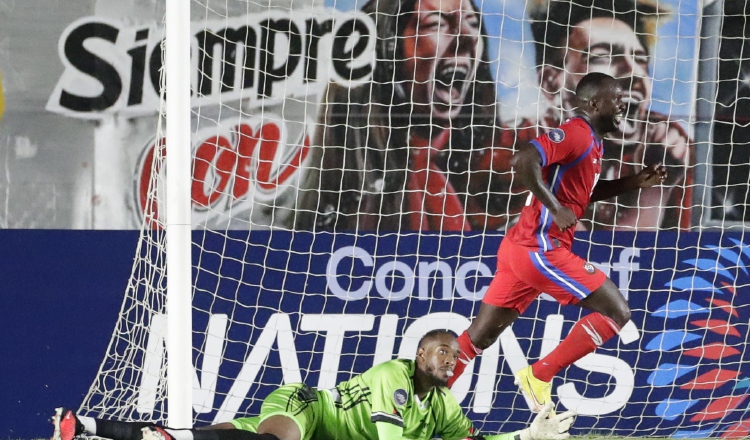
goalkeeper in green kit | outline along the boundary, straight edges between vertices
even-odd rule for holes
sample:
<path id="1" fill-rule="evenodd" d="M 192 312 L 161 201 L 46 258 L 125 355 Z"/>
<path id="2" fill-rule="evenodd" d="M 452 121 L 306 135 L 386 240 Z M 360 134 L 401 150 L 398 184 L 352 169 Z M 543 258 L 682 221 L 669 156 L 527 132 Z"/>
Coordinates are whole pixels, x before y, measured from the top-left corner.
<path id="1" fill-rule="evenodd" d="M 378 365 L 330 390 L 317 390 L 302 384 L 285 384 L 269 395 L 263 402 L 260 415 L 196 429 L 170 429 L 146 422 L 125 422 L 105 420 L 75 415 L 71 410 L 58 408 L 52 420 L 55 428 L 52 440 L 70 440 L 82 434 L 118 440 L 387 440 L 409 439 L 424 440 L 439 438 L 446 440 L 472 439 L 481 440 L 562 440 L 569 437 L 568 431 L 575 419 L 575 413 L 569 412 L 548 418 L 551 404 L 538 414 L 530 426 L 522 430 L 506 434 L 482 436 L 477 432 L 445 384 L 452 375 L 459 353 L 459 346 L 453 334 L 445 330 L 435 330 L 428 333 L 420 340 L 415 360 L 393 360 Z"/>

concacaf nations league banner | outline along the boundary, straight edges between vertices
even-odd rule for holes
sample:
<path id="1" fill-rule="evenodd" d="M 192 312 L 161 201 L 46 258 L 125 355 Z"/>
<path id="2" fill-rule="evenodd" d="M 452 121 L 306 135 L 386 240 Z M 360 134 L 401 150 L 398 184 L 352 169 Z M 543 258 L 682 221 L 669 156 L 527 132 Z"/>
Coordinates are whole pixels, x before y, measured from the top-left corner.
<path id="1" fill-rule="evenodd" d="M 223 422 L 244 414 L 258 414 L 261 399 L 280 383 L 301 381 L 324 389 L 391 357 L 413 358 L 419 336 L 434 328 L 449 328 L 459 333 L 468 326 L 492 277 L 500 235 L 357 236 L 348 234 L 315 234 L 275 232 L 233 233 L 230 240 L 213 232 L 200 235 L 204 247 L 202 269 L 197 275 L 194 321 L 195 345 L 204 351 L 196 360 L 194 408 L 204 422 Z M 614 279 L 633 310 L 632 320 L 616 337 L 556 376 L 552 388 L 560 409 L 572 409 L 580 413 L 575 432 L 684 437 L 745 436 L 750 372 L 747 362 L 748 307 L 740 300 L 749 286 L 750 247 L 740 241 L 741 235 L 695 234 L 616 234 L 597 232 L 585 237 L 600 245 L 576 245 L 575 250 Z M 577 307 L 562 307 L 543 294 L 467 371 L 451 390 L 480 428 L 487 431 L 520 429 L 532 416 L 511 375 L 555 348 L 581 314 Z M 163 360 L 163 318 L 152 318 L 144 371 L 157 371 Z M 152 414 L 156 398 L 155 375 L 143 374 L 138 389 L 139 414 Z M 233 258 L 219 259 L 217 250 Z M 223 352 L 222 362 L 210 354 Z"/>

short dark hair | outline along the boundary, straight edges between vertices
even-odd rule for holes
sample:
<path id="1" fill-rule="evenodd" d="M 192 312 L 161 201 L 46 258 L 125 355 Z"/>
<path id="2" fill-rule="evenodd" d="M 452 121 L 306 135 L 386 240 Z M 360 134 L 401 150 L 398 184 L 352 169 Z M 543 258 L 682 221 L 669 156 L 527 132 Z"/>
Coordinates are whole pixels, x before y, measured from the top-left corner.
<path id="1" fill-rule="evenodd" d="M 424 344 L 431 340 L 444 335 L 449 335 L 455 338 L 455 334 L 449 330 L 445 329 L 435 329 L 430 331 L 423 335 L 418 344 L 417 349 L 422 348 Z"/>
<path id="2" fill-rule="evenodd" d="M 537 68 L 541 68 L 544 64 L 562 67 L 564 49 L 567 48 L 569 35 L 575 26 L 584 21 L 602 17 L 616 19 L 626 24 L 632 28 L 648 53 L 654 42 L 654 35 L 658 18 L 669 15 L 669 10 L 647 1 L 627 0 L 550 0 L 544 1 L 530 12 L 531 26 L 536 48 L 536 58 Z"/>
<path id="3" fill-rule="evenodd" d="M 578 98 L 587 100 L 595 96 L 599 93 L 599 90 L 608 85 L 616 85 L 617 83 L 615 79 L 611 76 L 600 72 L 593 72 L 584 76 L 579 82 L 576 88 L 576 94 Z"/>

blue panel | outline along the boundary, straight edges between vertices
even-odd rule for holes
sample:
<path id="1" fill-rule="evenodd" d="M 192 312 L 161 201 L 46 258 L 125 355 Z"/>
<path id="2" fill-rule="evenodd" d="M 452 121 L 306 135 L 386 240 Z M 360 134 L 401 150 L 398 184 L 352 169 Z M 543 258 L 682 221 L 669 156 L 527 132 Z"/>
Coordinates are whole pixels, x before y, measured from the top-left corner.
<path id="1" fill-rule="evenodd" d="M 738 390 L 750 388 L 750 378 L 743 378 L 736 383 L 734 387 L 734 390 Z"/>
<path id="2" fill-rule="evenodd" d="M 741 259 L 738 253 L 728 248 L 724 247 L 720 247 L 712 245 L 709 245 L 705 248 L 715 250 L 715 252 L 719 254 L 721 258 L 729 262 L 731 267 L 737 266 L 746 274 L 748 274 L 748 268 L 741 263 Z M 735 239 L 728 239 L 742 249 L 743 244 Z"/>
<path id="3" fill-rule="evenodd" d="M 691 400 L 679 400 L 665 399 L 656 406 L 655 413 L 656 415 L 665 419 L 666 420 L 674 420 L 684 414 L 687 410 L 698 402 Z"/>
<path id="4" fill-rule="evenodd" d="M 656 370 L 652 372 L 648 379 L 647 383 L 648 383 L 654 386 L 662 386 L 671 384 L 680 377 L 694 370 L 698 367 L 696 366 L 665 363 L 659 365 Z"/>
<path id="5" fill-rule="evenodd" d="M 383 314 L 397 316 L 392 355 L 398 354 L 404 332 L 412 325 L 441 312 L 465 323 L 478 312 L 479 300 L 492 278 L 501 234 L 362 235 L 293 233 L 285 231 L 233 231 L 228 235 L 195 231 L 194 240 L 203 250 L 196 274 L 195 305 L 211 314 L 227 313 L 232 321 L 225 338 L 227 360 L 220 365 L 214 408 L 218 408 L 237 377 L 244 361 L 275 312 L 284 315 L 294 332 L 294 345 L 302 379 L 316 386 L 322 367 L 339 372 L 338 381 L 371 367 L 376 345 L 387 341 L 380 336 Z M 629 302 L 640 339 L 627 345 L 615 337 L 597 349 L 596 368 L 574 365 L 556 375 L 554 386 L 578 393 L 584 400 L 560 401 L 559 410 L 585 403 L 591 412 L 603 408 L 622 382 L 627 384 L 627 404 L 597 416 L 579 416 L 573 433 L 604 431 L 623 436 L 644 433 L 651 436 L 692 435 L 691 415 L 704 410 L 713 401 L 731 394 L 733 388 L 748 388 L 748 379 L 710 390 L 680 388 L 684 381 L 715 369 L 718 362 L 684 355 L 682 350 L 717 343 L 740 347 L 750 331 L 750 277 L 738 270 L 733 306 L 740 316 L 731 322 L 742 336 L 722 335 L 693 328 L 688 320 L 697 315 L 706 316 L 715 293 L 712 279 L 692 278 L 701 265 L 709 268 L 707 247 L 724 241 L 727 234 L 588 233 L 580 236 L 573 250 L 594 263 L 610 267 L 613 280 L 629 279 Z M 95 377 L 114 327 L 133 260 L 138 233 L 75 231 L 0 231 L 4 251 L 0 256 L 0 278 L 5 306 L 0 309 L 0 385 L 5 397 L 1 435 L 12 438 L 49 437 L 48 417 L 55 405 L 78 406 Z M 488 432 L 516 430 L 527 425 L 531 417 L 510 378 L 513 372 L 501 353 L 495 376 L 490 412 L 473 412 L 475 397 L 473 391 L 461 402 L 477 425 Z M 564 337 L 581 315 L 578 307 L 562 307 L 549 300 L 536 300 L 512 326 L 515 341 L 529 364 L 539 358 L 549 316 L 563 315 L 563 327 L 558 337 Z M 373 317 L 373 328 L 344 336 L 339 365 L 322 365 L 326 333 L 299 330 L 305 315 L 330 314 L 332 320 L 355 313 Z M 255 379 L 240 413 L 257 414 L 261 398 L 282 382 L 280 357 L 274 348 Z M 637 249 L 639 270 L 619 274 L 622 249 Z M 199 346 L 208 321 L 208 313 L 194 314 L 195 344 Z M 742 379 L 750 376 L 750 353 L 744 351 L 737 363 Z M 721 422 L 729 424 L 742 420 L 743 411 L 732 411 Z M 197 414 L 199 424 L 211 423 L 216 413 Z M 750 265 L 750 254 L 738 253 L 738 264 Z M 683 290 L 685 280 L 704 289 Z M 444 264 L 445 277 L 436 275 L 437 263 Z M 680 280 L 673 290 L 668 288 L 674 279 Z M 472 390 L 479 386 L 474 375 Z"/>
<path id="6" fill-rule="evenodd" d="M 718 291 L 717 287 L 710 282 L 698 276 L 693 277 L 684 277 L 673 280 L 670 282 L 665 284 L 666 287 L 671 287 L 676 289 L 685 290 L 689 290 L 693 291 L 698 290 Z"/>
<path id="7" fill-rule="evenodd" d="M 668 330 L 654 337 L 645 347 L 648 350 L 661 350 L 663 351 L 670 350 L 683 344 L 695 340 L 702 338 L 695 334 L 680 330 Z"/>
<path id="8" fill-rule="evenodd" d="M 729 279 L 734 281 L 734 277 L 726 268 L 726 267 L 714 259 L 700 258 L 702 259 L 688 259 L 683 262 L 689 264 L 694 264 L 697 269 L 708 272 L 707 276 L 713 278 L 713 274 L 716 273 Z"/>
<path id="9" fill-rule="evenodd" d="M 729 241 L 730 241 L 738 246 L 746 257 L 750 258 L 750 246 L 747 245 L 738 239 L 732 238 L 730 236 Z"/>
<path id="10" fill-rule="evenodd" d="M 78 231 L 0 230 L 0 283 L 3 301 L 0 311 L 0 387 L 2 398 L 3 419 L 0 423 L 0 438 L 37 438 L 52 436 L 49 420 L 55 406 L 76 407 L 80 405 L 100 366 L 116 322 L 132 267 L 138 235 L 137 231 Z"/>
<path id="11" fill-rule="evenodd" d="M 709 437 L 713 434 L 714 430 L 710 429 L 708 430 L 684 431 L 677 431 L 671 435 L 671 438 L 705 438 Z"/>
<path id="12" fill-rule="evenodd" d="M 658 308 L 652 315 L 653 317 L 672 318 L 676 318 L 692 314 L 705 314 L 709 313 L 709 310 L 696 304 L 686 300 L 675 300 L 677 301 L 672 301 Z"/>

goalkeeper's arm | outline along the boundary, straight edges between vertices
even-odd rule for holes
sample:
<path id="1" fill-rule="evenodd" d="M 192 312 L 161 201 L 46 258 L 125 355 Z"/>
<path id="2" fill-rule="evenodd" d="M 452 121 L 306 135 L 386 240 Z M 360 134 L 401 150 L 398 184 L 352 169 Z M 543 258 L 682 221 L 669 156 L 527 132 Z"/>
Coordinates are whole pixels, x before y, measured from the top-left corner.
<path id="1" fill-rule="evenodd" d="M 548 402 L 535 418 L 530 426 L 522 430 L 506 434 L 467 437 L 467 439 L 486 440 L 564 440 L 570 437 L 569 430 L 576 418 L 576 412 L 570 411 L 548 418 L 549 414 L 552 409 L 552 403 Z"/>

